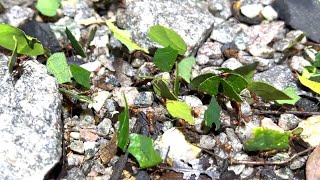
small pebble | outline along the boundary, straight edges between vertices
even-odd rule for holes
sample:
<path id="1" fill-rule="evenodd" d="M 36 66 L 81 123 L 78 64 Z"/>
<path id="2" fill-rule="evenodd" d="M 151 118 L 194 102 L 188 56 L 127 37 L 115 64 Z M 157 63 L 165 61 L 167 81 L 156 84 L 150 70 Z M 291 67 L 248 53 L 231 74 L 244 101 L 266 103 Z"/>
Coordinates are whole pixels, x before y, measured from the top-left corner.
<path id="1" fill-rule="evenodd" d="M 241 8 L 240 9 L 242 14 L 249 18 L 253 18 L 259 15 L 259 14 L 263 8 L 264 7 L 260 4 L 249 4 L 251 5 L 247 5 L 241 6 Z"/>
<path id="2" fill-rule="evenodd" d="M 72 142 L 71 142 L 70 146 L 69 146 L 71 150 L 80 154 L 83 154 L 84 152 L 84 145 L 82 141 L 77 140 Z"/>
<path id="3" fill-rule="evenodd" d="M 269 6 L 265 6 L 262 10 L 261 13 L 263 17 L 269 21 L 271 21 L 278 18 L 278 13 L 272 8 L 274 7 L 267 5 Z"/>

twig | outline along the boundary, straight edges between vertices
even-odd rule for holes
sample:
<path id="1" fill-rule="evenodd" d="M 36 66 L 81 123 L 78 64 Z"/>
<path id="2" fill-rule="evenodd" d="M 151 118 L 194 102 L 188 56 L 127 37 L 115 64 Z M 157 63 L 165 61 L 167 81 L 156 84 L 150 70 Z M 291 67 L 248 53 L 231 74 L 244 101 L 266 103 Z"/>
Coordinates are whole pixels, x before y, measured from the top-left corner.
<path id="1" fill-rule="evenodd" d="M 285 113 L 288 114 L 298 115 L 307 116 L 320 115 L 320 112 L 313 112 L 297 111 L 275 111 L 269 110 L 271 111 L 261 110 L 254 110 L 254 112 L 253 110 L 254 114 L 263 114 L 276 115 L 280 115 Z"/>
<path id="2" fill-rule="evenodd" d="M 256 166 L 263 165 L 285 165 L 289 163 L 293 160 L 302 155 L 308 152 L 313 150 L 316 147 L 309 147 L 309 148 L 302 151 L 294 155 L 290 158 L 286 160 L 278 162 L 266 161 L 258 161 L 242 160 L 237 160 L 231 159 L 230 162 L 231 165 L 235 164 L 239 164 L 254 165 L 258 165 Z"/>

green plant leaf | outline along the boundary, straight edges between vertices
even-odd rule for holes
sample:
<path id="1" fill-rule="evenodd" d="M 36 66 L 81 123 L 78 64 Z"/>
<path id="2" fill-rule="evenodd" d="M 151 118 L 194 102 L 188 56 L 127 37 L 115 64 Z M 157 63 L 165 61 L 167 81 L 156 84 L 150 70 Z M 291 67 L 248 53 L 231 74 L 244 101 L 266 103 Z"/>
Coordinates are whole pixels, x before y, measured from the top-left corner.
<path id="1" fill-rule="evenodd" d="M 261 97 L 266 100 L 291 100 L 291 98 L 286 94 L 280 90 L 279 90 L 273 86 L 269 84 L 262 82 L 257 81 L 253 81 L 248 85 L 247 89 L 254 92 L 257 95 Z"/>
<path id="2" fill-rule="evenodd" d="M 192 78 L 191 85 L 193 88 L 198 88 L 200 85 L 201 84 L 206 80 L 211 77 L 216 76 L 215 74 L 211 73 L 206 73 L 208 74 L 203 74 L 198 76 L 193 79 Z"/>
<path id="3" fill-rule="evenodd" d="M 71 77 L 70 72 L 65 55 L 63 52 L 57 52 L 59 53 L 55 53 L 48 58 L 47 63 L 46 65 L 49 73 L 53 75 L 57 80 L 59 84 L 62 84 L 67 82 L 71 82 Z"/>
<path id="4" fill-rule="evenodd" d="M 240 94 L 243 89 L 244 89 L 248 86 L 248 82 L 240 75 L 236 74 L 231 74 L 227 77 L 226 81 L 232 86 L 236 93 Z"/>
<path id="5" fill-rule="evenodd" d="M 60 88 L 59 91 L 64 94 L 80 101 L 88 103 L 95 103 L 95 101 L 90 98 L 86 96 L 80 95 L 71 91 L 69 91 L 63 88 Z"/>
<path id="6" fill-rule="evenodd" d="M 90 88 L 91 85 L 90 76 L 91 73 L 85 69 L 81 67 L 76 65 L 70 64 L 70 70 L 72 75 L 76 82 L 85 87 L 86 88 Z"/>
<path id="7" fill-rule="evenodd" d="M 316 74 L 312 75 L 309 79 L 309 80 L 317 82 L 320 82 L 320 74 Z"/>
<path id="8" fill-rule="evenodd" d="M 312 66 L 305 66 L 302 70 L 302 76 L 308 79 L 312 76 L 318 72 L 316 71 L 318 71 L 316 67 Z"/>
<path id="9" fill-rule="evenodd" d="M 297 95 L 297 94 L 294 87 L 289 87 L 284 90 L 282 91 L 289 96 L 292 100 L 276 100 L 275 102 L 279 104 L 289 104 L 294 105 L 301 97 Z"/>
<path id="10" fill-rule="evenodd" d="M 57 11 L 58 7 L 59 9 L 60 4 L 60 0 L 37 0 L 37 2 L 36 6 L 37 10 L 41 12 L 42 15 L 43 13 L 43 15 L 51 17 L 56 15 Z"/>
<path id="11" fill-rule="evenodd" d="M 315 92 L 319 94 L 320 94 L 320 83 L 312 81 L 302 76 L 298 75 L 299 80 L 301 83 L 302 84 L 310 89 Z"/>
<path id="12" fill-rule="evenodd" d="M 168 28 L 164 27 L 160 25 L 155 25 L 150 28 L 148 35 L 149 38 L 155 42 L 156 42 L 165 47 L 171 46 L 174 49 L 178 51 L 178 54 L 183 55 L 184 55 L 187 49 L 187 45 L 178 33 Z"/>
<path id="13" fill-rule="evenodd" d="M 126 98 L 124 94 L 124 100 L 125 104 L 123 112 L 118 116 L 119 126 L 118 130 L 117 131 L 117 145 L 123 150 L 121 151 L 126 151 L 126 149 L 129 139 L 129 111 Z"/>
<path id="14" fill-rule="evenodd" d="M 90 46 L 90 45 L 94 38 L 97 30 L 97 26 L 94 26 L 90 31 L 86 45 L 88 49 Z"/>
<path id="15" fill-rule="evenodd" d="M 219 90 L 219 86 L 221 78 L 217 76 L 213 76 L 209 78 L 208 78 L 198 86 L 198 90 L 205 92 L 212 96 L 217 95 L 217 94 Z"/>
<path id="16" fill-rule="evenodd" d="M 0 24 L 0 46 L 1 46 L 12 51 L 13 51 L 15 47 L 15 43 L 13 40 L 13 36 L 15 36 L 18 44 L 17 51 L 18 54 L 23 54 L 27 55 L 34 56 L 40 55 L 45 53 L 45 51 L 41 43 L 36 39 L 32 37 L 28 36 L 21 30 L 17 28 L 7 24 Z"/>
<path id="17" fill-rule="evenodd" d="M 13 36 L 13 39 L 15 43 L 15 46 L 11 56 L 8 62 L 8 69 L 9 73 L 12 73 L 17 60 L 17 49 L 18 45 L 17 40 L 15 36 Z"/>
<path id="18" fill-rule="evenodd" d="M 245 78 L 247 82 L 251 82 L 252 80 L 253 74 L 254 76 L 254 72 L 259 63 L 258 62 L 254 62 L 254 63 L 243 66 L 236 69 L 232 71 L 232 72 L 240 75 Z"/>
<path id="19" fill-rule="evenodd" d="M 237 93 L 229 82 L 223 79 L 220 80 L 223 91 L 223 94 L 228 97 L 238 102 L 242 102 L 242 100 L 239 94 Z"/>
<path id="20" fill-rule="evenodd" d="M 302 41 L 306 34 L 304 33 L 302 33 L 296 37 L 288 46 L 286 49 L 288 49 L 292 48 L 300 42 Z"/>
<path id="21" fill-rule="evenodd" d="M 70 41 L 76 53 L 77 54 L 84 58 L 86 57 L 86 55 L 82 47 L 78 41 L 76 39 L 69 29 L 66 26 L 65 34 L 66 32 L 67 37 Z"/>
<path id="22" fill-rule="evenodd" d="M 192 66 L 194 65 L 196 61 L 194 57 L 183 58 L 179 63 L 178 66 L 179 73 L 178 73 L 180 77 L 184 79 L 186 82 L 190 83 L 190 79 L 192 70 Z"/>
<path id="23" fill-rule="evenodd" d="M 139 134 L 131 134 L 129 135 L 130 143 L 128 147 L 128 152 L 133 155 L 138 162 L 140 166 L 140 168 L 146 168 L 154 166 L 162 162 L 162 159 L 158 152 L 154 150 L 154 144 L 152 139 L 143 135 Z"/>
<path id="24" fill-rule="evenodd" d="M 154 79 L 152 82 L 153 88 L 156 94 L 160 96 L 161 97 L 166 98 L 172 100 L 177 100 L 178 98 L 171 92 L 169 87 L 168 86 L 168 85 L 164 80 L 160 79 Z"/>
<path id="25" fill-rule="evenodd" d="M 132 41 L 131 42 L 130 35 L 129 31 L 123 30 L 120 29 L 113 24 L 111 20 L 107 20 L 106 23 L 110 31 L 113 32 L 115 38 L 118 40 L 127 47 L 130 53 L 131 53 L 136 50 L 141 50 L 147 53 L 149 53 L 149 51 L 148 50 L 141 47 Z"/>
<path id="26" fill-rule="evenodd" d="M 178 96 L 179 92 L 180 83 L 178 82 L 180 82 L 179 79 L 179 74 L 178 76 L 179 72 L 179 68 L 176 68 L 175 71 L 174 85 L 174 89 L 173 89 L 175 97 L 176 96 Z M 178 67 L 178 64 L 176 60 L 175 65 L 175 67 Z"/>
<path id="27" fill-rule="evenodd" d="M 258 127 L 253 130 L 253 137 L 250 138 L 244 145 L 245 150 L 248 151 L 252 151 L 271 150 L 281 150 L 288 149 L 289 147 L 289 140 L 290 132 L 282 132 L 274 130 L 261 128 L 262 127 Z"/>
<path id="28" fill-rule="evenodd" d="M 191 113 L 191 107 L 185 103 L 183 102 L 172 100 L 167 100 L 166 105 L 166 107 L 171 116 L 175 118 L 179 118 L 183 119 L 189 123 L 189 124 L 194 125 L 195 121 Z"/>
<path id="29" fill-rule="evenodd" d="M 168 47 L 162 48 L 157 49 L 154 55 L 153 61 L 156 66 L 162 71 L 167 72 L 171 71 L 172 68 L 175 63 L 178 54 L 177 50 L 174 49 L 169 46 Z"/>
<path id="30" fill-rule="evenodd" d="M 313 67 L 314 66 L 319 68 L 320 66 L 320 53 L 317 53 L 315 58 L 315 62 L 313 63 Z"/>
<path id="31" fill-rule="evenodd" d="M 210 128 L 211 128 L 213 123 L 215 124 L 215 129 L 216 131 L 221 128 L 220 127 L 221 122 L 220 121 L 220 116 L 221 108 L 216 99 L 213 95 L 210 102 L 210 103 L 206 111 L 205 112 L 204 116 L 205 120 L 205 125 Z"/>

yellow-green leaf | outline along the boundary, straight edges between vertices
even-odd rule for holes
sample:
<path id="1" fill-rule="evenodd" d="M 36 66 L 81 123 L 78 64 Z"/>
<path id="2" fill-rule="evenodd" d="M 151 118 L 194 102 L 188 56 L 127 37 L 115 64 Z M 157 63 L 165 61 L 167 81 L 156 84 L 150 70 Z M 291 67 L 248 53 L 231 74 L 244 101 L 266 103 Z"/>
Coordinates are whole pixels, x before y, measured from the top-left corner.
<path id="1" fill-rule="evenodd" d="M 289 96 L 292 100 L 276 100 L 275 102 L 279 104 L 289 104 L 294 105 L 301 97 L 297 95 L 297 94 L 294 87 L 289 87 L 284 90 L 282 91 Z"/>
<path id="2" fill-rule="evenodd" d="M 191 113 L 191 109 L 192 109 L 190 106 L 183 102 L 172 100 L 167 100 L 166 105 L 166 107 L 171 116 L 175 118 L 179 118 L 183 119 L 189 123 L 189 124 L 194 125 L 195 121 Z"/>
<path id="3" fill-rule="evenodd" d="M 178 65 L 178 75 L 186 81 L 186 82 L 190 83 L 190 80 L 193 63 L 194 65 L 196 61 L 194 57 L 187 57 L 189 58 L 185 58 L 180 61 Z"/>
<path id="4" fill-rule="evenodd" d="M 312 81 L 302 76 L 298 75 L 299 80 L 301 83 L 302 84 L 310 89 L 315 92 L 319 94 L 320 94 L 320 83 Z"/>
<path id="5" fill-rule="evenodd" d="M 76 65 L 70 64 L 70 70 L 74 79 L 75 79 L 75 81 L 86 88 L 90 88 L 91 84 L 90 75 L 91 73 L 85 69 L 81 67 Z"/>
<path id="6" fill-rule="evenodd" d="M 43 15 L 51 17 L 51 16 L 55 16 L 60 5 L 60 0 L 37 0 L 36 8 L 40 11 Z"/>
<path id="7" fill-rule="evenodd" d="M 124 95 L 124 100 L 125 104 L 123 112 L 118 116 L 119 126 L 118 130 L 117 131 L 117 145 L 123 150 L 121 151 L 126 151 L 126 149 L 129 139 L 129 111 L 126 98 Z"/>
<path id="8" fill-rule="evenodd" d="M 59 84 L 62 84 L 67 82 L 71 82 L 71 77 L 70 72 L 65 55 L 63 52 L 58 52 L 60 53 L 55 53 L 48 58 L 47 63 L 47 68 L 49 73 L 53 75 L 57 80 Z"/>

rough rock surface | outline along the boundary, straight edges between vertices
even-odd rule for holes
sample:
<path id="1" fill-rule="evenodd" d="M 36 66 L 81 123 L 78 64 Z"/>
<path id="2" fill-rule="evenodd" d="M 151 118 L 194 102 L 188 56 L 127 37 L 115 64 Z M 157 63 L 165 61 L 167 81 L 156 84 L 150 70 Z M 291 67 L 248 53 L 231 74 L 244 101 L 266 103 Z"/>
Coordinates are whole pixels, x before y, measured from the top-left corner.
<path id="1" fill-rule="evenodd" d="M 34 61 L 28 61 L 23 64 L 24 69 L 19 79 L 13 79 L 6 71 L 6 61 L 1 60 L 0 63 L 0 117 L 1 121 L 0 132 L 0 179 L 12 180 L 15 179 L 43 179 L 47 172 L 60 160 L 61 154 L 61 144 L 62 140 L 61 123 L 61 96 L 58 91 L 58 87 L 53 77 L 48 75 L 45 67 Z"/>
<path id="2" fill-rule="evenodd" d="M 117 24 L 121 27 L 131 32 L 133 41 L 145 48 L 150 48 L 157 45 L 153 43 L 147 38 L 147 33 L 150 27 L 154 25 L 162 25 L 177 31 L 182 38 L 186 42 L 188 46 L 186 54 L 195 53 L 198 48 L 210 33 L 213 27 L 214 19 L 208 10 L 193 6 L 192 3 L 182 2 L 179 0 L 127 0 L 127 4 L 126 8 L 119 11 L 117 17 Z"/>

